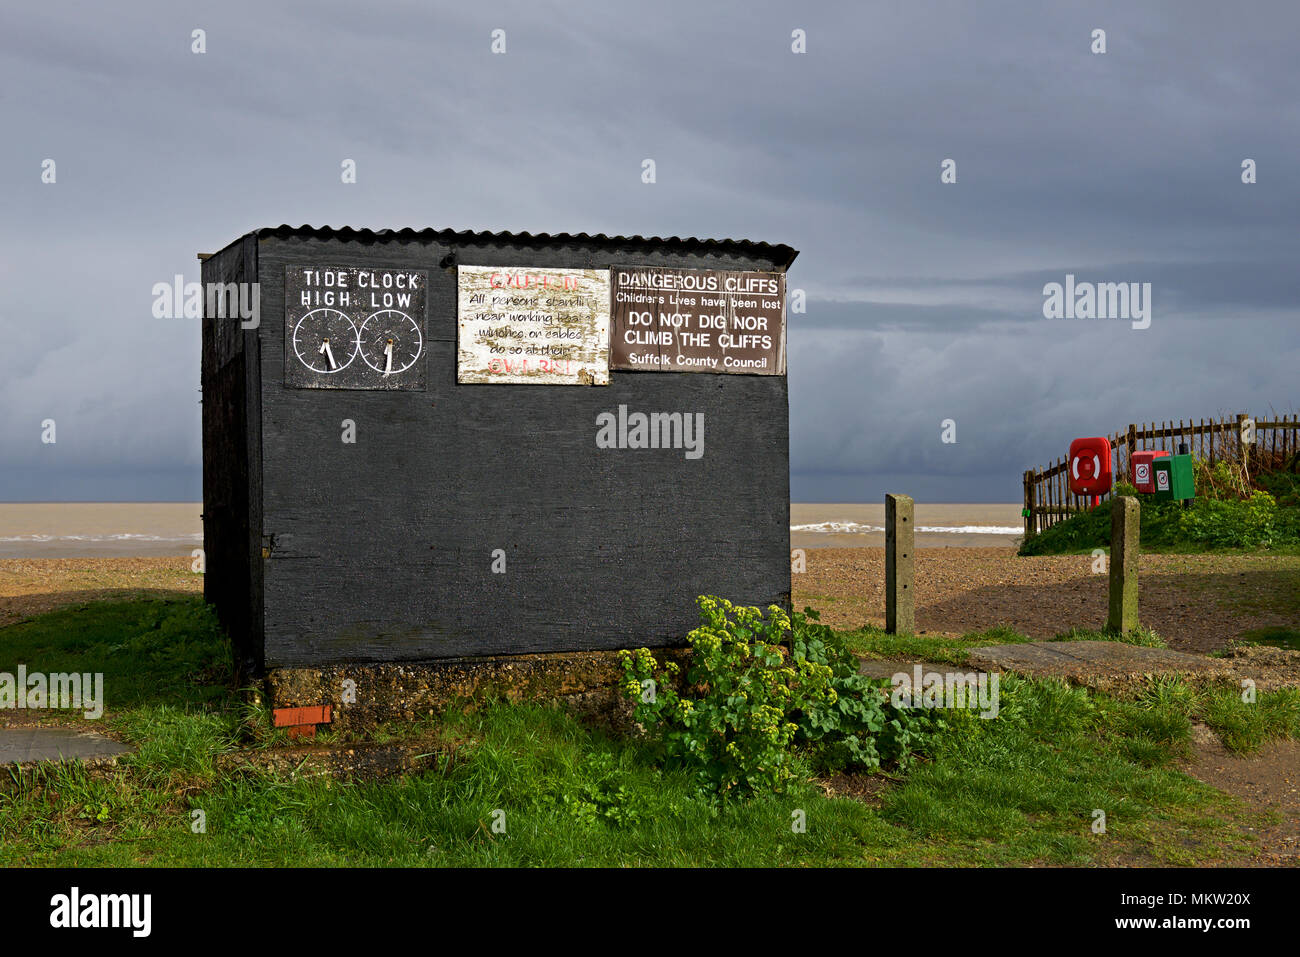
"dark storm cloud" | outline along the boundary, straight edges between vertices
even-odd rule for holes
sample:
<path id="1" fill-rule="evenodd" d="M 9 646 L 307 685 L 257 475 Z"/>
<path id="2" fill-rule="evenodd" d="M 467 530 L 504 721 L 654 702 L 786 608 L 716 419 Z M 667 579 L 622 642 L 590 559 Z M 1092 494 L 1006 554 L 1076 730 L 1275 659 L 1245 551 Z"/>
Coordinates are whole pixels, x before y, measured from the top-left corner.
<path id="1" fill-rule="evenodd" d="M 789 337 L 794 497 L 875 501 L 886 488 L 930 498 L 1015 500 L 1021 470 L 1057 457 L 1074 434 L 1114 431 L 1131 421 L 1297 405 L 1300 184 L 1290 167 L 1300 148 L 1293 42 L 1300 14 L 1290 3 L 1015 4 L 595 4 L 158 4 L 44 4 L 7 12 L 0 47 L 4 144 L 0 151 L 0 315 L 6 348 L 0 350 L 0 498 L 198 497 L 198 333 L 193 320 L 152 318 L 150 288 L 179 274 L 197 280 L 196 252 L 213 250 L 253 227 L 281 222 L 727 236 L 791 243 L 802 251 L 789 280 L 808 295 L 808 312 L 791 316 Z M 1152 325 L 1042 319 L 1043 285 L 1069 273 L 1084 281 L 1152 283 Z M 506 29 L 509 53 L 491 56 L 489 32 Z M 358 184 L 338 182 L 343 158 L 358 161 Z M 807 30 L 808 54 L 790 54 L 790 31 Z M 40 184 L 40 161 L 57 160 L 58 184 Z M 1240 162 L 1258 161 L 1258 185 L 1240 183 Z M 1091 30 L 1107 30 L 1107 54 L 1089 53 Z M 958 421 L 956 445 L 938 441 L 943 418 Z M 59 423 L 55 447 L 38 441 L 45 418 Z M 939 184 L 943 159 L 957 160 L 957 184 Z M 192 29 L 206 29 L 208 53 L 190 54 Z M 639 182 L 645 157 L 658 164 L 656 185 Z"/>
<path id="2" fill-rule="evenodd" d="M 887 278 L 849 277 L 847 281 L 863 291 L 861 300 L 814 300 L 804 314 L 791 316 L 790 329 L 839 328 L 897 328 L 1042 321 L 1045 285 L 1064 282 L 1067 272 L 1079 282 L 1150 282 L 1158 316 L 1166 321 L 1208 316 L 1243 319 L 1296 308 L 1300 301 L 1300 272 L 1295 260 L 1268 260 L 1173 263 L 1104 263 L 1083 267 L 1065 264 L 1056 269 L 960 280 L 907 277 Z"/>

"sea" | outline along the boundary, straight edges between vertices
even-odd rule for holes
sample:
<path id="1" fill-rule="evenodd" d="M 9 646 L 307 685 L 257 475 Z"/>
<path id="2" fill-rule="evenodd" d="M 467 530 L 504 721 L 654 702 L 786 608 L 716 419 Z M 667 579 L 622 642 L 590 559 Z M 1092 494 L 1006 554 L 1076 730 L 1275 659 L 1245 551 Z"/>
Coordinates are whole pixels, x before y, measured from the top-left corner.
<path id="1" fill-rule="evenodd" d="M 186 555 L 202 545 L 201 503 L 0 503 L 0 558 L 136 557 Z"/>
<path id="2" fill-rule="evenodd" d="M 916 502 L 914 515 L 916 547 L 1011 547 L 1019 545 L 1023 537 L 1023 521 L 1020 504 L 931 504 Z M 884 506 L 882 502 L 877 504 L 791 504 L 791 548 L 842 547 L 884 547 Z"/>
<path id="3" fill-rule="evenodd" d="M 200 503 L 0 503 L 0 559 L 28 558 L 129 557 L 187 555 L 202 545 L 201 507 Z M 1023 529 L 1019 504 L 916 504 L 916 547 L 943 547 L 1013 546 L 1019 544 Z M 791 504 L 791 548 L 884 546 L 884 505 L 880 504 Z"/>

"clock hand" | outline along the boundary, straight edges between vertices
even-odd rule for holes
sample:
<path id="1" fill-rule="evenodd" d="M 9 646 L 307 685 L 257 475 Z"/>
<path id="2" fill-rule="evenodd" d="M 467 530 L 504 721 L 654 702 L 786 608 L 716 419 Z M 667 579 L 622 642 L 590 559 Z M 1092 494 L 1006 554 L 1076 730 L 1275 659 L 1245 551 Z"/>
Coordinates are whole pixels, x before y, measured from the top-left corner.
<path id="1" fill-rule="evenodd" d="M 323 341 L 321 347 L 318 351 L 326 356 L 331 370 L 337 369 L 337 363 L 330 348 L 329 340 L 327 336 Z"/>
<path id="2" fill-rule="evenodd" d="M 384 351 L 386 358 L 384 375 L 392 374 L 392 360 L 394 343 L 393 339 L 389 338 Z"/>

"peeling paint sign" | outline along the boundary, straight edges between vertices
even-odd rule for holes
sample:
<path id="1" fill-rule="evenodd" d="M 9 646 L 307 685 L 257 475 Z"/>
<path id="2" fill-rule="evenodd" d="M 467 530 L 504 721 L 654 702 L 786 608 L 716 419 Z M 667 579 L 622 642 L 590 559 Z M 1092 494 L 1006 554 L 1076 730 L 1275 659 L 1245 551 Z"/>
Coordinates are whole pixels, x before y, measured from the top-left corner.
<path id="1" fill-rule="evenodd" d="M 610 270 L 533 267 L 459 266 L 458 271 L 458 383 L 609 385 Z"/>
<path id="2" fill-rule="evenodd" d="M 611 369 L 624 370 L 785 375 L 785 273 L 682 269 L 627 265 L 611 269 L 613 292 L 611 311 Z"/>

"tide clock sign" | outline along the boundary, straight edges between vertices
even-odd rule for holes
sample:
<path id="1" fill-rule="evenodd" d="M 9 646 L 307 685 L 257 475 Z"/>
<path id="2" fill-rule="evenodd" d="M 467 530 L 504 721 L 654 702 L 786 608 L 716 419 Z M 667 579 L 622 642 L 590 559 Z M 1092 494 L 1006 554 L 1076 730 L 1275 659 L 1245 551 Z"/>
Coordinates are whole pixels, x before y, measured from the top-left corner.
<path id="1" fill-rule="evenodd" d="M 426 387 L 425 349 L 428 275 L 426 270 L 330 264 L 286 266 L 285 273 L 285 385 L 298 388 L 423 391 Z"/>

